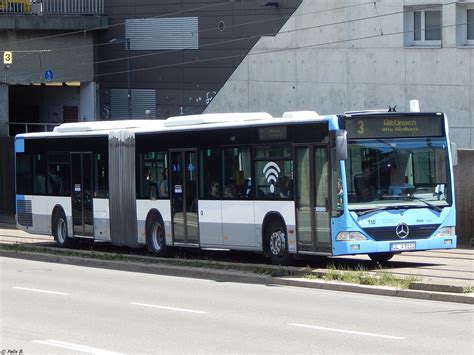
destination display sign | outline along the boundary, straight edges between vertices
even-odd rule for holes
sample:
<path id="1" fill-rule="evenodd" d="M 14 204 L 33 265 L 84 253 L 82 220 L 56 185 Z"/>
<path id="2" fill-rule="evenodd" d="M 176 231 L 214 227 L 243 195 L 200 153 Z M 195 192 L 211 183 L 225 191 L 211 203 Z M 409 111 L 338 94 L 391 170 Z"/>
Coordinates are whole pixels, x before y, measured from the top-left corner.
<path id="1" fill-rule="evenodd" d="M 275 126 L 271 127 L 263 127 L 258 129 L 258 138 L 260 141 L 275 140 L 283 140 L 287 139 L 287 127 L 285 126 Z"/>
<path id="2" fill-rule="evenodd" d="M 406 137 L 418 137 L 443 136 L 443 115 L 429 114 L 431 115 L 379 115 L 355 116 L 346 118 L 346 129 L 348 133 L 348 138 L 378 138 L 395 137 L 399 138 Z"/>

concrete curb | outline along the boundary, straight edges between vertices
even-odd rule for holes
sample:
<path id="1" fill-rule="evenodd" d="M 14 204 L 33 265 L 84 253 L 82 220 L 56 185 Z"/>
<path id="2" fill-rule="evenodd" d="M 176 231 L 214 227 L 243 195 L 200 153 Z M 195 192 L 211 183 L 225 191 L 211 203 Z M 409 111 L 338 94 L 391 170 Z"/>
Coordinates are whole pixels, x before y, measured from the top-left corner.
<path id="1" fill-rule="evenodd" d="M 215 269 L 211 268 L 169 265 L 162 263 L 153 263 L 96 259 L 78 256 L 69 256 L 11 250 L 0 250 L 0 256 L 5 257 L 47 262 L 124 271 L 146 273 L 170 276 L 185 277 L 214 280 L 220 282 L 235 282 L 268 285 L 279 285 L 312 288 L 327 290 L 349 292 L 387 296 L 458 303 L 474 304 L 474 295 L 420 290 L 405 290 L 388 287 L 373 286 L 326 281 L 317 279 L 309 280 L 293 277 L 273 277 L 269 275 L 262 275 L 244 271 Z"/>
<path id="2" fill-rule="evenodd" d="M 350 292 L 387 296 L 408 298 L 438 301 L 470 304 L 474 304 L 474 295 L 462 294 L 456 293 L 438 292 L 423 290 L 412 290 L 398 289 L 391 287 L 376 286 L 353 284 L 320 280 L 305 280 L 290 278 L 279 278 L 273 283 L 284 285 L 302 287 L 314 288 L 337 291 Z"/>
<path id="3" fill-rule="evenodd" d="M 458 293 L 463 293 L 465 289 L 461 286 L 448 285 L 431 283 L 421 282 L 412 282 L 409 287 L 409 289 L 414 290 L 421 290 L 437 292 Z"/>

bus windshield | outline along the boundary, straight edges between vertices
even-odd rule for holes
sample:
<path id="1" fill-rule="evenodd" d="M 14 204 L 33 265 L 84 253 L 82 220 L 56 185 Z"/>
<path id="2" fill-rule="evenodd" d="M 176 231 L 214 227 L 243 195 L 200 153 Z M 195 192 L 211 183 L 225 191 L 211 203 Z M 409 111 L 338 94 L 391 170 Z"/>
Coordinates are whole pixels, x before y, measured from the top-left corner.
<path id="1" fill-rule="evenodd" d="M 357 211 L 380 209 L 421 207 L 434 209 L 439 211 L 442 207 L 451 205 L 451 183 L 447 144 L 446 140 L 442 138 L 418 138 L 414 139 L 387 139 L 353 140 L 348 143 L 348 159 L 346 163 L 346 169 L 349 209 Z"/>

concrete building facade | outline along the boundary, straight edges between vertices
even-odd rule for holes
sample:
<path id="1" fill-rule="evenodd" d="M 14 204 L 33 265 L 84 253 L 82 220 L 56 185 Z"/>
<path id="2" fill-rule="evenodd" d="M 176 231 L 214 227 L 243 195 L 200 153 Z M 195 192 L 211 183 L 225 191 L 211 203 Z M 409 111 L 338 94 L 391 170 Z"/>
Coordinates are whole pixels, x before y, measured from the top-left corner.
<path id="1" fill-rule="evenodd" d="M 105 10 L 110 24 L 107 30 L 101 33 L 99 51 L 100 119 L 144 118 L 145 111 L 150 110 L 150 117 L 162 119 L 177 115 L 202 113 L 257 41 L 265 34 L 276 34 L 300 4 L 302 0 L 282 0 L 276 1 L 242 0 L 235 1 L 223 0 L 161 0 L 157 1 L 143 0 L 116 0 L 105 2 Z M 129 87 L 131 98 L 131 112 L 128 112 L 127 102 Z"/>
<path id="2" fill-rule="evenodd" d="M 338 113 L 353 110 L 386 108 L 396 106 L 397 111 L 409 110 L 409 100 L 418 99 L 422 110 L 446 112 L 450 121 L 450 137 L 460 148 L 474 148 L 474 2 L 461 1 L 399 0 L 366 2 L 361 0 L 304 0 L 277 35 L 261 38 L 225 84 L 208 107 L 205 112 L 266 111 L 279 116 L 285 111 L 302 110 L 315 110 L 320 113 Z"/>
<path id="3" fill-rule="evenodd" d="M 0 106 L 6 107 L 6 112 L 0 116 L 2 123 L 2 133 L 12 136 L 16 133 L 35 130 L 42 130 L 41 124 L 95 119 L 97 110 L 96 97 L 95 64 L 97 53 L 95 45 L 97 32 L 89 29 L 107 25 L 107 18 L 99 14 L 95 16 L 82 16 L 82 14 L 67 14 L 60 16 L 55 14 L 3 13 L 0 18 L 0 49 L 3 53 L 10 52 L 12 57 L 11 64 L 2 64 L 0 68 L 0 82 L 6 89 L 0 92 Z"/>

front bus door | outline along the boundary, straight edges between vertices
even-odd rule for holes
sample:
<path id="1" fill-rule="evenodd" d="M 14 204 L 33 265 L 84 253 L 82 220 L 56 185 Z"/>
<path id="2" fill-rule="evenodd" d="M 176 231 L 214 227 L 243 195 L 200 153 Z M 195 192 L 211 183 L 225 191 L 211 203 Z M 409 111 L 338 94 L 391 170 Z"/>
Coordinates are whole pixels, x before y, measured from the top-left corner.
<path id="1" fill-rule="evenodd" d="M 298 249 L 301 253 L 312 253 L 316 252 L 323 253 L 331 253 L 330 224 L 329 183 L 329 176 L 330 172 L 329 165 L 328 146 L 298 146 L 295 148 L 296 166 L 296 206 Z"/>
<path id="2" fill-rule="evenodd" d="M 174 244 L 186 244 L 196 246 L 199 244 L 197 203 L 197 190 L 198 186 L 197 181 L 198 172 L 197 153 L 195 150 L 187 150 L 183 151 L 171 151 L 171 163 L 170 167 L 171 179 L 172 217 Z"/>
<path id="3" fill-rule="evenodd" d="M 92 190 L 93 186 L 92 181 L 92 153 L 72 153 L 71 156 L 72 205 L 73 232 L 74 236 L 85 237 L 94 237 L 93 220 L 93 201 Z"/>

